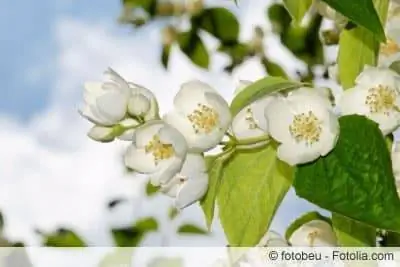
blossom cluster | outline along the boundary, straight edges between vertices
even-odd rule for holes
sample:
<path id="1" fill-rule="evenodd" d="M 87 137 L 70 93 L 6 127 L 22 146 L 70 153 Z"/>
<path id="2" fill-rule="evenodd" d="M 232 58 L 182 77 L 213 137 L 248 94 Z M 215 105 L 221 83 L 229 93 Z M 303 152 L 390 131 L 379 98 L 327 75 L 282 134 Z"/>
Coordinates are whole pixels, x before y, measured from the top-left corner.
<path id="1" fill-rule="evenodd" d="M 378 124 L 384 135 L 390 134 L 400 126 L 400 76 L 395 72 L 387 68 L 366 66 L 364 70 L 357 78 L 355 86 L 343 92 L 335 106 L 328 91 L 316 88 L 301 87 L 286 93 L 272 93 L 261 98 L 243 108 L 233 119 L 227 101 L 214 89 L 209 85 L 200 81 L 190 81 L 183 84 L 173 100 L 174 108 L 162 116 L 159 115 L 158 103 L 153 93 L 144 87 L 127 81 L 110 68 L 106 72 L 108 79 L 103 82 L 86 83 L 84 93 L 84 105 L 79 113 L 95 124 L 88 134 L 95 141 L 109 142 L 117 138 L 130 142 L 124 157 L 125 165 L 135 171 L 149 176 L 151 184 L 158 187 L 164 194 L 174 198 L 176 207 L 182 209 L 202 198 L 208 189 L 208 174 L 204 154 L 221 144 L 227 144 L 221 140 L 227 135 L 231 140 L 231 145 L 246 144 L 248 149 L 265 144 L 272 139 L 278 142 L 277 157 L 292 166 L 309 162 L 326 155 L 334 148 L 340 132 L 338 120 L 339 115 L 357 114 L 364 115 Z M 252 83 L 243 81 L 235 92 L 238 94 Z"/>

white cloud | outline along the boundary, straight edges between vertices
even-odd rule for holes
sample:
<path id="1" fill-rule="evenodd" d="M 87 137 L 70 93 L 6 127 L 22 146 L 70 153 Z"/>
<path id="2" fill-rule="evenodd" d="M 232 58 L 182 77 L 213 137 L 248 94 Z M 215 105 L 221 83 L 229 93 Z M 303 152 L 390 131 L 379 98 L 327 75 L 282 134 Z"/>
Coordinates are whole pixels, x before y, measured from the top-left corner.
<path id="1" fill-rule="evenodd" d="M 145 202 L 137 202 L 142 190 L 143 180 L 137 183 L 136 178 L 124 176 L 121 157 L 125 143 L 98 144 L 90 140 L 85 135 L 90 125 L 77 115 L 77 103 L 81 96 L 81 86 L 84 81 L 101 79 L 101 73 L 110 65 L 128 79 L 145 86 L 154 91 L 161 103 L 161 109 L 165 111 L 171 107 L 174 93 L 179 89 L 179 84 L 191 79 L 201 79 L 215 86 L 229 100 L 231 96 L 238 79 L 254 80 L 263 76 L 264 72 L 258 63 L 249 61 L 234 72 L 233 77 L 220 72 L 219 67 L 226 61 L 222 55 L 214 57 L 211 71 L 205 71 L 193 66 L 178 50 L 172 53 L 169 72 L 164 70 L 159 66 L 159 29 L 155 26 L 136 33 L 122 33 L 113 26 L 102 21 L 85 21 L 64 17 L 55 22 L 55 38 L 58 48 L 57 64 L 54 68 L 55 77 L 47 77 L 54 80 L 54 87 L 51 93 L 51 104 L 26 125 L 19 125 L 4 118 L 0 122 L 0 157 L 2 161 L 0 172 L 0 207 L 7 216 L 7 234 L 14 239 L 23 239 L 33 245 L 38 242 L 31 230 L 35 227 L 54 229 L 59 225 L 75 227 L 91 244 L 104 245 L 109 244 L 110 238 L 106 230 L 109 224 L 121 224 L 127 223 L 136 216 L 156 215 L 163 222 L 162 229 L 163 234 L 150 236 L 144 243 L 148 245 L 160 245 L 164 238 L 170 239 L 169 245 L 197 245 L 224 244 L 222 230 L 217 224 L 213 239 L 197 239 L 173 236 L 172 229 L 182 221 L 204 224 L 201 212 L 196 205 L 185 211 L 179 219 L 170 226 L 167 222 L 167 211 L 172 200 L 161 196 Z M 253 13 L 254 10 L 261 10 L 264 1 L 257 0 L 248 5 L 242 16 L 244 31 L 251 32 L 253 19 L 264 20 L 264 12 Z M 123 196 L 130 200 L 110 216 L 107 215 L 106 203 L 113 196 Z M 294 200 L 293 196 L 288 199 L 289 209 Z M 286 68 L 293 71 L 296 66 L 289 64 Z M 215 48 L 215 40 L 206 41 Z M 277 228 L 283 229 L 282 223 L 276 222 Z M 280 214 L 289 214 L 283 210 Z"/>

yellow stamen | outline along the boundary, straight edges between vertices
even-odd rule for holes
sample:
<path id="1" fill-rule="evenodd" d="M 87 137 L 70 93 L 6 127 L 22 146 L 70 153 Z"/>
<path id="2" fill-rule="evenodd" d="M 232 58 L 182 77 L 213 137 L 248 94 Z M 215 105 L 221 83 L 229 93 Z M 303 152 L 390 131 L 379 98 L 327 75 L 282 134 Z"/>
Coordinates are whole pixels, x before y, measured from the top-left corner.
<path id="1" fill-rule="evenodd" d="M 399 112 L 399 109 L 396 104 L 396 98 L 397 96 L 395 91 L 387 86 L 379 85 L 376 87 L 371 88 L 368 90 L 368 94 L 365 100 L 365 104 L 369 106 L 370 113 L 382 113 L 389 116 L 389 112 L 394 110 Z"/>
<path id="2" fill-rule="evenodd" d="M 289 130 L 291 134 L 297 142 L 305 141 L 308 146 L 320 140 L 322 129 L 320 125 L 321 124 L 319 120 L 311 110 L 307 113 L 302 113 L 295 116 L 292 123 L 289 127 Z"/>
<path id="3" fill-rule="evenodd" d="M 158 135 L 154 135 L 152 139 L 145 147 L 145 152 L 148 153 L 152 153 L 156 165 L 162 160 L 168 159 L 174 156 L 175 154 L 174 148 L 173 148 L 172 144 L 163 144 L 160 140 L 159 136 Z"/>
<path id="4" fill-rule="evenodd" d="M 194 110 L 191 114 L 187 116 L 192 125 L 192 126 L 196 133 L 205 133 L 207 134 L 211 132 L 218 126 L 219 118 L 219 114 L 214 109 L 207 106 L 199 103 L 198 108 Z"/>

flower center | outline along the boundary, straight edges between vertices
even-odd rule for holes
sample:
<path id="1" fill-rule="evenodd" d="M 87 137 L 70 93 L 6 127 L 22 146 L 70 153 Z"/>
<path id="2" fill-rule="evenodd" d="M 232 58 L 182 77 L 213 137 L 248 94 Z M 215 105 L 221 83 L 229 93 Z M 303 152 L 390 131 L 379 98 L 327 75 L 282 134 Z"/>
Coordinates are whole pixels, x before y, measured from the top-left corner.
<path id="1" fill-rule="evenodd" d="M 246 114 L 245 119 L 249 126 L 248 126 L 250 130 L 254 129 L 257 129 L 258 127 L 258 126 L 253 116 L 253 112 L 251 108 L 252 107 L 248 107 L 246 110 Z"/>
<path id="2" fill-rule="evenodd" d="M 318 119 L 311 110 L 307 113 L 302 113 L 295 116 L 292 123 L 289 127 L 289 130 L 294 139 L 298 142 L 304 141 L 308 145 L 312 144 L 319 141 L 322 130 L 319 119 Z"/>
<path id="3" fill-rule="evenodd" d="M 214 109 L 207 106 L 199 103 L 197 109 L 196 109 L 190 114 L 187 117 L 191 123 L 195 133 L 205 133 L 207 134 L 214 130 L 218 124 L 219 120 L 219 115 Z"/>
<path id="4" fill-rule="evenodd" d="M 379 85 L 376 87 L 371 88 L 368 90 L 368 94 L 365 100 L 365 104 L 368 105 L 371 113 L 379 113 L 383 112 L 385 115 L 389 115 L 389 111 L 395 110 L 398 111 L 398 107 L 396 105 L 396 92 L 392 89 L 387 86 Z"/>
<path id="5" fill-rule="evenodd" d="M 314 230 L 308 234 L 307 238 L 309 242 L 309 246 L 312 247 L 314 246 L 315 239 L 319 236 L 320 232 L 318 230 Z"/>
<path id="6" fill-rule="evenodd" d="M 156 165 L 162 160 L 168 159 L 174 156 L 175 154 L 174 148 L 173 148 L 172 144 L 163 144 L 160 140 L 158 135 L 154 135 L 152 140 L 145 146 L 145 152 L 148 153 L 152 153 Z"/>
<path id="7" fill-rule="evenodd" d="M 387 42 L 383 44 L 381 44 L 380 51 L 380 53 L 386 56 L 389 56 L 394 54 L 400 52 L 400 48 L 398 44 L 394 41 L 392 39 L 388 38 Z"/>

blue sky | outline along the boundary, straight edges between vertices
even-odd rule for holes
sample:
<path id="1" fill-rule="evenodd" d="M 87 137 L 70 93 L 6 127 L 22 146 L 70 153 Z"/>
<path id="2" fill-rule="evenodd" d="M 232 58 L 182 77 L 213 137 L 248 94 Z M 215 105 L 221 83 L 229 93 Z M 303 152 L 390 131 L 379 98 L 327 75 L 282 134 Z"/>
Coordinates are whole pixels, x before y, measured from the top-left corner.
<path id="1" fill-rule="evenodd" d="M 194 206 L 185 211 L 173 225 L 167 223 L 167 212 L 171 199 L 162 196 L 146 201 L 140 201 L 144 179 L 127 177 L 122 168 L 121 157 L 127 143 L 98 144 L 88 139 L 85 134 L 91 125 L 77 115 L 77 108 L 81 99 L 82 85 L 85 81 L 102 79 L 102 71 L 111 66 L 127 79 L 145 86 L 154 91 L 159 100 L 162 112 L 171 107 L 172 99 L 180 84 L 191 79 L 200 79 L 213 85 L 229 100 L 239 80 L 255 80 L 266 75 L 259 63 L 249 60 L 230 76 L 219 71 L 227 59 L 220 55 L 214 55 L 210 72 L 194 67 L 178 50 L 174 49 L 170 60 L 171 68 L 167 72 L 159 65 L 160 39 L 158 26 L 147 27 L 145 31 L 134 32 L 130 27 L 117 25 L 116 20 L 120 11 L 120 1 L 75 1 L 71 0 L 49 1 L 26 1 L 22 4 L 15 1 L 0 0 L 4 9 L 0 9 L 0 28 L 5 41 L 0 42 L 1 60 L 0 71 L 5 92 L 0 100 L 0 156 L 3 160 L 0 164 L 0 208 L 6 215 L 6 234 L 14 240 L 23 240 L 33 245 L 39 242 L 32 229 L 37 227 L 50 231 L 60 226 L 73 227 L 91 245 L 109 245 L 111 241 L 107 230 L 110 226 L 128 224 L 137 217 L 150 215 L 159 218 L 163 223 L 161 234 L 151 237 L 144 244 L 157 245 L 167 235 L 171 245 L 196 245 L 225 244 L 221 228 L 216 225 L 211 239 L 178 238 L 172 233 L 180 222 L 190 222 L 205 225 L 199 206 Z M 229 1 L 208 1 L 218 5 L 227 5 L 239 13 L 242 27 L 241 38 L 249 38 L 255 24 L 265 24 L 265 0 L 244 1 L 239 10 Z M 304 210 L 312 208 L 304 201 L 297 201 L 292 192 L 273 225 L 282 232 L 284 227 Z M 267 40 L 271 58 L 285 63 L 284 67 L 290 74 L 305 67 L 280 47 L 277 38 L 271 35 Z M 117 196 L 127 198 L 128 202 L 111 214 L 104 208 L 106 202 Z M 212 51 L 218 44 L 208 37 L 206 41 Z"/>

